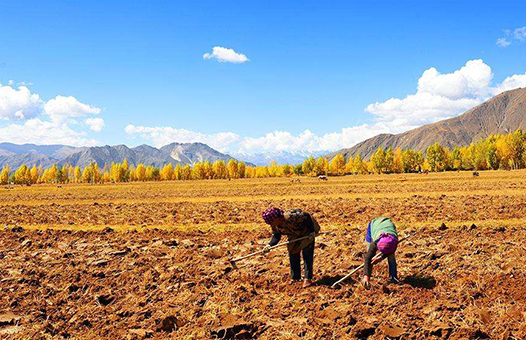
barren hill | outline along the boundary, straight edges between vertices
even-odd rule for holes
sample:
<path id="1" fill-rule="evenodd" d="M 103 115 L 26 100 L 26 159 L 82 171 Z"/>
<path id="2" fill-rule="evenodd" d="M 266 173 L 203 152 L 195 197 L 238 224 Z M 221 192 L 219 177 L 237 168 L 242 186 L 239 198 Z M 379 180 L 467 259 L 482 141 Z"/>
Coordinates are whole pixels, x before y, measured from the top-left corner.
<path id="1" fill-rule="evenodd" d="M 431 144 L 437 142 L 444 146 L 451 147 L 467 145 L 474 141 L 484 138 L 492 134 L 511 132 L 519 128 L 526 129 L 526 88 L 520 88 L 504 92 L 481 104 L 457 117 L 444 120 L 433 124 L 429 124 L 400 134 L 381 134 L 360 143 L 350 148 L 340 150 L 326 156 L 331 158 L 337 154 L 343 154 L 346 158 L 359 154 L 367 160 L 379 147 L 389 147 L 424 151 Z"/>

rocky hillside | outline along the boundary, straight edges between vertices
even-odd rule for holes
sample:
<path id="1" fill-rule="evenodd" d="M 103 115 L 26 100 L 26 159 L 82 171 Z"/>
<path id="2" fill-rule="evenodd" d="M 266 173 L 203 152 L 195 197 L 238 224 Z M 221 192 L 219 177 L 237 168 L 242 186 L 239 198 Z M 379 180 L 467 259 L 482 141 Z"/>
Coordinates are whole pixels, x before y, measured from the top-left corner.
<path id="1" fill-rule="evenodd" d="M 232 158 L 231 156 L 221 153 L 205 144 L 201 143 L 172 143 L 160 148 L 163 153 L 168 155 L 177 162 L 184 164 L 192 164 L 198 162 L 210 161 L 212 163 L 218 160 L 223 160 L 227 162 Z"/>
<path id="2" fill-rule="evenodd" d="M 125 145 L 77 148 L 63 145 L 38 145 L 28 144 L 20 145 L 8 143 L 0 143 L 0 168 L 7 165 L 11 168 L 16 168 L 23 164 L 31 166 L 34 164 L 48 167 L 54 164 L 62 165 L 67 163 L 73 166 L 84 167 L 95 161 L 100 166 L 121 162 L 126 158 L 131 166 L 141 163 L 147 165 L 162 166 L 168 163 L 185 165 L 205 161 L 213 162 L 219 160 L 229 161 L 232 157 L 217 151 L 202 143 L 172 143 L 159 149 L 146 145 L 130 148 Z"/>

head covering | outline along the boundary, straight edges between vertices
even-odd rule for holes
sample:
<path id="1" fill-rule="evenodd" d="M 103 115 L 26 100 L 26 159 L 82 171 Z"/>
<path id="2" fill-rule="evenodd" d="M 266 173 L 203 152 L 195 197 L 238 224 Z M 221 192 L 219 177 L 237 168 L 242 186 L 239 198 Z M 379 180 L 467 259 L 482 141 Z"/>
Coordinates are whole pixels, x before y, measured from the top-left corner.
<path id="1" fill-rule="evenodd" d="M 281 209 L 274 207 L 273 207 L 264 211 L 262 214 L 263 219 L 265 222 L 266 223 L 270 225 L 276 218 L 283 216 L 283 212 Z"/>
<path id="2" fill-rule="evenodd" d="M 397 248 L 398 242 L 398 240 L 396 236 L 390 234 L 384 233 L 383 232 L 380 236 L 379 240 L 377 242 L 377 246 L 379 251 L 386 255 L 389 255 L 395 252 Z"/>

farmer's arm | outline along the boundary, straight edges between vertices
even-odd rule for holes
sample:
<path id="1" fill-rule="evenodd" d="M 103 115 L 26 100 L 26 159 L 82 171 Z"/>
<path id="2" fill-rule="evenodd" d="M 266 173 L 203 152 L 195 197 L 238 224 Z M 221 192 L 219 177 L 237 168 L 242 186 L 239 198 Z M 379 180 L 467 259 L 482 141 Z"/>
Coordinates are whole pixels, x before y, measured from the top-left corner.
<path id="1" fill-rule="evenodd" d="M 270 250 L 270 248 L 278 244 L 281 238 L 281 233 L 273 233 L 273 235 L 268 245 L 266 245 L 263 249 L 264 253 L 268 253 Z"/>
<path id="2" fill-rule="evenodd" d="M 371 276 L 372 268 L 373 265 L 372 260 L 377 250 L 377 245 L 373 242 L 372 241 L 365 256 L 364 263 L 364 276 L 370 277 Z"/>
<path id="3" fill-rule="evenodd" d="M 278 244 L 281 238 L 281 233 L 274 233 L 269 243 L 270 248 L 271 247 L 274 246 Z"/>

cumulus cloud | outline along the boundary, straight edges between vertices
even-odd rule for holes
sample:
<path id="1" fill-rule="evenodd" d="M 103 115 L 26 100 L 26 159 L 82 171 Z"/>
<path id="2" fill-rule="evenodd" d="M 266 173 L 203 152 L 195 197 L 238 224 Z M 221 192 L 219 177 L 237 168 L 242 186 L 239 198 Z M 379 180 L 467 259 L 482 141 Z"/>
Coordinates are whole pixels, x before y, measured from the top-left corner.
<path id="1" fill-rule="evenodd" d="M 237 134 L 229 132 L 214 134 L 206 134 L 189 130 L 170 127 L 150 127 L 127 125 L 125 128 L 126 133 L 131 134 L 129 135 L 139 134 L 142 138 L 153 141 L 156 146 L 161 146 L 175 142 L 185 143 L 200 142 L 211 146 L 212 148 L 224 150 L 223 146 L 232 144 L 240 138 Z"/>
<path id="2" fill-rule="evenodd" d="M 500 47 L 502 48 L 506 48 L 511 45 L 515 43 L 519 44 L 524 42 L 525 40 L 526 42 L 526 26 L 518 28 L 517 28 L 513 30 L 507 29 L 503 31 L 505 33 L 506 37 L 501 37 L 496 40 L 496 44 Z"/>
<path id="3" fill-rule="evenodd" d="M 244 63 L 250 60 L 243 54 L 235 52 L 233 49 L 226 48 L 224 47 L 216 46 L 212 48 L 212 53 L 206 53 L 203 55 L 203 59 L 216 59 L 220 62 L 235 63 Z"/>
<path id="4" fill-rule="evenodd" d="M 4 127 L 0 127 L 0 142 L 9 142 L 19 144 L 29 143 L 44 144 L 62 144 L 74 146 L 92 146 L 100 144 L 96 140 L 88 138 L 85 132 L 72 129 L 68 123 L 64 123 L 52 121 L 47 121 L 36 118 L 26 120 L 23 124 L 12 123 Z"/>
<path id="5" fill-rule="evenodd" d="M 188 143 L 193 142 L 199 142 L 204 143 L 219 151 L 224 152 L 255 154 L 266 152 L 278 152 L 282 151 L 293 152 L 335 150 L 353 145 L 362 140 L 390 130 L 383 123 L 376 124 L 366 124 L 342 129 L 340 132 L 329 133 L 320 136 L 308 130 L 296 135 L 286 131 L 275 131 L 260 137 L 243 137 L 231 132 L 212 134 L 205 134 L 189 130 L 170 127 L 151 127 L 128 125 L 124 130 L 131 136 L 138 135 L 143 139 L 151 141 L 158 147 L 174 142 Z"/>
<path id="6" fill-rule="evenodd" d="M 397 132 L 404 131 L 422 125 L 436 122 L 440 120 L 455 116 L 483 102 L 496 92 L 490 85 L 493 77 L 492 69 L 480 59 L 468 61 L 463 67 L 451 73 L 442 74 L 436 68 L 432 67 L 424 71 L 418 82 L 417 92 L 401 99 L 397 98 L 392 98 L 386 101 L 373 103 L 366 107 L 366 111 L 376 116 L 378 121 L 386 123 L 392 131 Z"/>
<path id="7" fill-rule="evenodd" d="M 38 94 L 32 94 L 26 86 L 21 86 L 17 89 L 7 85 L 0 84 L 0 119 L 5 120 L 20 120 L 32 118 L 40 114 L 44 103 L 41 99 Z"/>
<path id="8" fill-rule="evenodd" d="M 336 132 L 319 135 L 307 130 L 299 134 L 293 134 L 287 131 L 276 131 L 257 137 L 244 137 L 231 132 L 208 134 L 170 127 L 152 127 L 128 125 L 125 130 L 131 137 L 136 136 L 152 142 L 158 147 L 174 142 L 203 142 L 220 151 L 238 154 L 253 154 L 282 152 L 302 152 L 331 151 L 352 146 L 366 139 L 382 133 L 399 133 L 423 125 L 459 115 L 501 92 L 519 87 L 526 87 L 526 74 L 512 75 L 496 86 L 492 85 L 493 73 L 490 67 L 481 60 L 471 60 L 459 69 L 450 73 L 441 73 L 434 66 L 424 71 L 418 81 L 416 92 L 403 98 L 392 98 L 382 102 L 371 103 L 364 110 L 372 115 L 372 123 L 348 127 Z"/>
<path id="9" fill-rule="evenodd" d="M 502 92 L 518 88 L 522 88 L 526 87 L 526 72 L 523 74 L 513 75 L 508 77 L 499 85 L 498 85 L 494 91 L 495 94 L 502 93 Z"/>
<path id="10" fill-rule="evenodd" d="M 89 118 L 85 121 L 88 126 L 89 126 L 91 130 L 96 131 L 100 131 L 104 128 L 105 124 L 104 120 L 101 118 Z"/>
<path id="11" fill-rule="evenodd" d="M 80 102 L 75 97 L 59 95 L 46 102 L 38 94 L 32 93 L 27 86 L 13 87 L 14 81 L 10 81 L 8 85 L 0 85 L 0 142 L 27 143 L 45 144 L 50 143 L 56 144 L 61 143 L 72 145 L 94 145 L 95 141 L 87 137 L 87 132 L 72 128 L 74 126 L 83 126 L 78 118 L 100 114 L 100 109 Z M 104 126 L 104 121 L 100 118 L 88 118 L 85 122 L 92 131 L 100 131 Z"/>
<path id="12" fill-rule="evenodd" d="M 70 117 L 81 117 L 86 116 L 92 114 L 99 114 L 101 109 L 89 106 L 80 102 L 75 98 L 71 96 L 63 96 L 59 95 L 54 98 L 50 100 L 44 105 L 44 109 L 45 113 L 51 117 L 52 119 L 59 120 Z"/>

